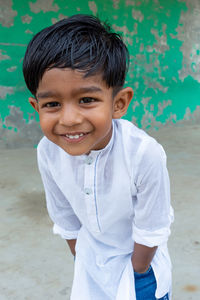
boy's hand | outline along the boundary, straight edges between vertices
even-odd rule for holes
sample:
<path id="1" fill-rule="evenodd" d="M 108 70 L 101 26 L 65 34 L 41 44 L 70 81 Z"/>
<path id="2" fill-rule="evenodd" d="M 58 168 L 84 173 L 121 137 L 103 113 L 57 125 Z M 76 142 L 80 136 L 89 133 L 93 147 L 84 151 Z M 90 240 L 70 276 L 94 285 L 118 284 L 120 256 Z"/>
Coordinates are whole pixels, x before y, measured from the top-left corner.
<path id="1" fill-rule="evenodd" d="M 143 273 L 147 271 L 150 265 L 155 253 L 157 249 L 157 246 L 152 248 L 139 244 L 135 243 L 134 246 L 134 251 L 132 257 L 132 263 L 134 271 L 138 273 Z"/>
<path id="2" fill-rule="evenodd" d="M 74 240 L 66 240 L 68 244 L 72 254 L 73 254 L 74 257 L 75 255 L 75 251 L 76 239 L 72 239 Z"/>

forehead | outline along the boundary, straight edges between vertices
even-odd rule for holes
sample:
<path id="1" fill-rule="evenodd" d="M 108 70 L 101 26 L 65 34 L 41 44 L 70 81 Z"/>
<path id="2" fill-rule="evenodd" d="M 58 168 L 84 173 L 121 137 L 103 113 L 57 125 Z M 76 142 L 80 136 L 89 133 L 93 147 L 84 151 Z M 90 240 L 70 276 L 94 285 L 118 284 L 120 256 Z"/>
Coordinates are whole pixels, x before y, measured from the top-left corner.
<path id="1" fill-rule="evenodd" d="M 90 92 L 103 93 L 112 92 L 112 88 L 108 88 L 106 84 L 102 79 L 102 77 L 100 74 L 91 76 L 85 77 L 83 72 L 66 68 L 60 69 L 62 68 L 53 68 L 46 71 L 43 76 L 39 83 L 37 94 L 38 95 L 44 92 L 51 91 L 59 91 L 60 93 L 65 92 L 73 92 L 74 90 L 78 90 L 84 92 Z"/>

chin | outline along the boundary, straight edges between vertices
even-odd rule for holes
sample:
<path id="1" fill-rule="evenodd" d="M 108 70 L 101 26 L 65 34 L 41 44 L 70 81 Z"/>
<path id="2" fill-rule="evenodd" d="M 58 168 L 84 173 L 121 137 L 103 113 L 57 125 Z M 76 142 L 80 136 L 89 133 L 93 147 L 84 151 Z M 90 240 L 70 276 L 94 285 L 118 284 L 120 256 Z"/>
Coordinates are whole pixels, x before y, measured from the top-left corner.
<path id="1" fill-rule="evenodd" d="M 87 152 L 83 151 L 76 149 L 78 150 L 70 150 L 63 147 L 61 147 L 66 153 L 72 156 L 78 156 L 86 154 L 90 152 L 91 151 L 85 151 Z"/>

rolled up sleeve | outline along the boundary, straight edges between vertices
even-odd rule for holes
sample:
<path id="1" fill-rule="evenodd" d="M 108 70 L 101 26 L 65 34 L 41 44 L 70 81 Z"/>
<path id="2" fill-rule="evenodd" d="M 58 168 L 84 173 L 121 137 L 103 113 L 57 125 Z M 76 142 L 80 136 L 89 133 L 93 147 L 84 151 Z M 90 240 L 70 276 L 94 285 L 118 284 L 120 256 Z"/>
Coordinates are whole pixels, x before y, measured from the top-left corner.
<path id="1" fill-rule="evenodd" d="M 166 156 L 162 146 L 152 139 L 150 142 L 141 145 L 140 152 L 140 158 L 137 167 L 137 172 L 135 178 L 135 183 L 137 194 L 134 204 L 133 238 L 136 243 L 151 247 L 158 246 L 166 242 L 170 234 L 170 226 L 173 221 L 173 210 L 170 204 L 170 185 L 168 173 L 166 165 Z"/>
<path id="2" fill-rule="evenodd" d="M 65 230 L 56 224 L 54 224 L 53 229 L 53 233 L 56 234 L 60 235 L 63 239 L 71 240 L 72 239 L 77 239 L 78 234 L 79 230 L 73 231 L 69 231 Z"/>
<path id="3" fill-rule="evenodd" d="M 53 233 L 58 234 L 64 239 L 76 239 L 80 228 L 81 224 L 79 220 L 75 214 L 69 202 L 63 194 L 59 188 L 54 180 L 52 175 L 48 167 L 48 163 L 45 159 L 44 154 L 43 156 L 38 147 L 37 155 L 38 161 L 38 165 L 45 191 L 47 209 L 50 217 L 54 224 L 53 227 Z"/>

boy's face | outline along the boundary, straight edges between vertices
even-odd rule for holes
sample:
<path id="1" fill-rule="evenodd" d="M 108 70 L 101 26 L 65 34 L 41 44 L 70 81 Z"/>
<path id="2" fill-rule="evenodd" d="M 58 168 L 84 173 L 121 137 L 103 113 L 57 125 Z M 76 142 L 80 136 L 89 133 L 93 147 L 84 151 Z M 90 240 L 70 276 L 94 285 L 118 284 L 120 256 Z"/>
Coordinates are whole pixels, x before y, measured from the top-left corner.
<path id="1" fill-rule="evenodd" d="M 87 154 L 92 150 L 98 150 L 104 148 L 108 143 L 112 134 L 112 118 L 117 118 L 122 116 L 118 113 L 120 109 L 116 107 L 116 103 L 121 107 L 115 98 L 113 100 L 113 89 L 106 86 L 100 75 L 91 76 L 86 78 L 83 77 L 83 73 L 70 69 L 64 69 L 54 68 L 45 72 L 39 84 L 36 96 L 37 100 L 33 98 L 28 99 L 32 106 L 38 111 L 39 115 L 41 128 L 45 136 L 54 143 L 59 146 L 70 155 L 76 155 Z"/>

